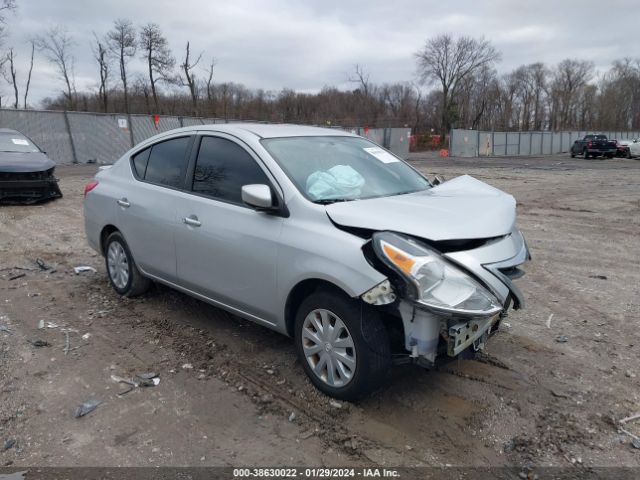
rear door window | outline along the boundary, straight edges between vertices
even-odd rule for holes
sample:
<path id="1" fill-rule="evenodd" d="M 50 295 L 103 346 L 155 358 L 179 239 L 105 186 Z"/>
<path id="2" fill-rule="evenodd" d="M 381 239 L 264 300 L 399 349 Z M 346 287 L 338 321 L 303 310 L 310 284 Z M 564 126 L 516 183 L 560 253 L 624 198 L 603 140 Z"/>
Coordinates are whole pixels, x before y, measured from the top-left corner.
<path id="1" fill-rule="evenodd" d="M 144 177 L 145 181 L 175 188 L 182 188 L 184 176 L 188 159 L 186 156 L 191 137 L 180 137 L 158 143 L 152 146 L 148 160 Z"/>
<path id="2" fill-rule="evenodd" d="M 234 142 L 223 138 L 204 136 L 201 142 L 195 167 L 192 188 L 194 192 L 232 203 L 243 204 L 241 197 L 241 186 L 252 184 L 271 184 L 264 172 L 249 153 L 243 148 Z"/>

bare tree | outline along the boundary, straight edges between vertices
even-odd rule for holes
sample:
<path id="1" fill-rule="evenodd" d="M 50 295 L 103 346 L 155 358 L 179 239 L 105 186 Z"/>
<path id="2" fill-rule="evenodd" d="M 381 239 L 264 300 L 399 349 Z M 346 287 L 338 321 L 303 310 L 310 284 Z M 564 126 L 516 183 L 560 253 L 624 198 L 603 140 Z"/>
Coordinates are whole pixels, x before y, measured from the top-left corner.
<path id="1" fill-rule="evenodd" d="M 190 57 L 190 43 L 187 41 L 186 47 L 185 58 L 183 62 L 180 66 L 184 73 L 184 79 L 180 76 L 180 82 L 182 86 L 187 86 L 191 97 L 193 110 L 193 115 L 198 115 L 198 85 L 196 81 L 196 77 L 193 71 L 200 61 L 203 55 L 202 51 L 195 60 L 196 61 L 191 62 Z"/>
<path id="2" fill-rule="evenodd" d="M 123 88 L 125 109 L 125 113 L 129 113 L 129 108 L 127 66 L 130 59 L 135 56 L 137 48 L 136 33 L 135 29 L 131 21 L 126 19 L 116 19 L 114 23 L 113 29 L 107 33 L 106 39 L 108 48 L 112 54 L 117 58 Z"/>
<path id="3" fill-rule="evenodd" d="M 74 42 L 66 28 L 57 27 L 52 27 L 42 36 L 36 38 L 36 47 L 44 54 L 48 61 L 57 68 L 60 78 L 64 81 L 66 90 L 64 92 L 67 102 L 68 109 L 75 109 L 75 97 L 74 58 L 71 52 Z"/>
<path id="4" fill-rule="evenodd" d="M 15 56 L 13 47 L 11 47 L 5 57 L 5 62 L 8 62 L 9 67 L 9 71 L 7 72 L 3 70 L 2 74 L 7 82 L 13 87 L 14 93 L 14 103 L 13 108 L 17 109 L 19 106 L 19 97 L 18 86 L 16 76 L 17 74 L 15 66 Z"/>
<path id="5" fill-rule="evenodd" d="M 108 107 L 108 81 L 110 69 L 110 60 L 105 41 L 101 39 L 94 33 L 94 44 L 92 48 L 94 57 L 98 64 L 99 68 L 99 90 L 98 94 L 102 105 L 103 111 L 107 113 Z"/>
<path id="6" fill-rule="evenodd" d="M 579 101 L 581 93 L 593 76 L 594 72 L 594 66 L 593 62 L 570 59 L 566 59 L 559 63 L 554 72 L 551 88 L 551 98 L 552 110 L 551 114 L 552 128 L 559 129 L 571 128 L 576 127 L 581 114 L 580 110 Z"/>
<path id="7" fill-rule="evenodd" d="M 16 7 L 16 0 L 0 0 L 0 43 L 1 45 L 6 34 L 5 30 L 6 20 L 6 14 L 15 11 Z"/>
<path id="8" fill-rule="evenodd" d="M 158 95 L 156 85 L 158 80 L 171 81 L 170 75 L 175 65 L 175 60 L 170 51 L 166 37 L 163 35 L 159 25 L 154 23 L 149 23 L 141 28 L 139 36 L 139 43 L 143 54 L 141 58 L 147 62 L 149 82 L 156 112 L 159 112 L 159 108 Z"/>
<path id="9" fill-rule="evenodd" d="M 207 96 L 208 108 L 209 112 L 215 116 L 214 89 L 213 78 L 215 63 L 215 59 L 212 58 L 206 70 L 207 76 L 205 82 L 205 87 Z"/>
<path id="10" fill-rule="evenodd" d="M 28 72 L 27 79 L 25 87 L 24 98 L 23 109 L 27 109 L 28 104 L 27 103 L 28 95 L 31 81 L 34 62 L 35 46 L 35 40 L 30 40 L 31 46 L 30 64 Z"/>
<path id="11" fill-rule="evenodd" d="M 461 82 L 484 66 L 489 66 L 500 60 L 500 53 L 484 38 L 476 39 L 464 36 L 454 39 L 450 34 L 443 34 L 427 40 L 423 48 L 416 53 L 420 79 L 427 84 L 439 82 L 441 86 L 442 103 L 441 136 L 442 141 L 451 128 L 454 105 L 453 100 L 456 95 Z"/>

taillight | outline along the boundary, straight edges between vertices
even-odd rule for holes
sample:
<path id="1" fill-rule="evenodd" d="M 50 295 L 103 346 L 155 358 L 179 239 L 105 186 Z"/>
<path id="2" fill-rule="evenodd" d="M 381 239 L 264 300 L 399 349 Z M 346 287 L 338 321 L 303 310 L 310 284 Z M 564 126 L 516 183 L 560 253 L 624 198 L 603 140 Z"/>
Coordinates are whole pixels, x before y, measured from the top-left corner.
<path id="1" fill-rule="evenodd" d="M 587 145 L 589 147 L 587 148 L 592 148 L 593 144 L 590 140 Z"/>
<path id="2" fill-rule="evenodd" d="M 86 184 L 84 191 L 84 196 L 86 197 L 87 194 L 91 191 L 98 186 L 99 182 L 94 180 Z"/>

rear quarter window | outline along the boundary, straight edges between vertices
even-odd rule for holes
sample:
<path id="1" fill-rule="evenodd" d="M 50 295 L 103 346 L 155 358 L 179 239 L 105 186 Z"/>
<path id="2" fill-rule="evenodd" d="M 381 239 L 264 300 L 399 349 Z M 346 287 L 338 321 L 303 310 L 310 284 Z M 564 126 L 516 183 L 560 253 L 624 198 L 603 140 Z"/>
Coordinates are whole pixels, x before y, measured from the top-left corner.
<path id="1" fill-rule="evenodd" d="M 147 148 L 133 156 L 131 162 L 134 173 L 138 179 L 144 179 L 146 171 L 148 161 L 151 148 Z"/>

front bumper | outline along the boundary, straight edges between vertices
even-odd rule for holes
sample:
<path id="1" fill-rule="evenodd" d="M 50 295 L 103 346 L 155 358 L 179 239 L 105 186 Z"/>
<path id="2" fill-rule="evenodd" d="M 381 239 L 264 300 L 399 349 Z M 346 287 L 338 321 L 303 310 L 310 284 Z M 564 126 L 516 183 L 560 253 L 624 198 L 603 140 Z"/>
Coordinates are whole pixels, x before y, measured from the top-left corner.
<path id="1" fill-rule="evenodd" d="M 27 204 L 34 203 L 50 199 L 63 197 L 58 184 L 58 179 L 54 176 L 52 171 L 45 172 L 0 172 L 0 203 L 7 204 Z"/>
<path id="2" fill-rule="evenodd" d="M 515 228 L 509 235 L 476 249 L 465 251 L 448 253 L 444 255 L 480 280 L 499 300 L 503 306 L 503 310 L 492 316 L 466 316 L 437 312 L 427 309 L 418 303 L 404 299 L 400 299 L 399 310 L 403 322 L 405 338 L 405 348 L 415 360 L 432 364 L 438 354 L 446 352 L 449 356 L 455 356 L 472 345 L 476 350 L 482 348 L 487 338 L 496 328 L 511 305 L 516 309 L 524 307 L 524 296 L 512 281 L 525 273 L 517 268 L 531 258 L 527 245 L 520 231 Z"/>

